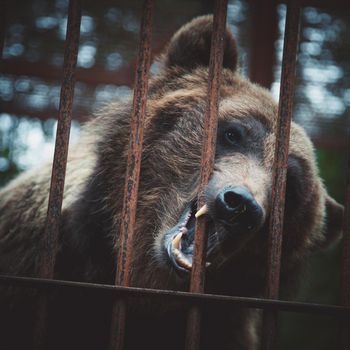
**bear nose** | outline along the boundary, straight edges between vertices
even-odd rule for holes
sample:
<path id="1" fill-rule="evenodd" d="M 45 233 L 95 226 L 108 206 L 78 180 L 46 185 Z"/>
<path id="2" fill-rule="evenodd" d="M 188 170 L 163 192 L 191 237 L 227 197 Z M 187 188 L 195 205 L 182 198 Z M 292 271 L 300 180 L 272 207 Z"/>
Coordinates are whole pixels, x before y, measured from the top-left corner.
<path id="1" fill-rule="evenodd" d="M 234 187 L 227 187 L 220 191 L 216 198 L 215 203 L 216 215 L 219 220 L 223 222 L 227 225 L 232 225 L 237 223 L 241 221 L 240 217 L 244 215 L 245 216 L 249 216 L 256 211 L 259 206 L 255 200 L 253 196 L 247 188 L 242 186 L 238 186 Z"/>

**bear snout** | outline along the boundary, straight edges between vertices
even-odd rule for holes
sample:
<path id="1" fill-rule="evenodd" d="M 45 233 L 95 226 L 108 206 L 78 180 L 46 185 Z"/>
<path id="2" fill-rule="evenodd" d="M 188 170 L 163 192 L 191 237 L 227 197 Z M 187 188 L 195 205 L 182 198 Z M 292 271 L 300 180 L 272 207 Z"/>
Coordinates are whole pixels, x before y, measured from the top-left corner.
<path id="1" fill-rule="evenodd" d="M 240 231 L 245 230 L 252 230 L 257 227 L 260 227 L 263 214 L 262 209 L 254 198 L 250 191 L 245 186 L 230 186 L 220 190 L 215 199 L 214 206 L 214 220 L 219 222 L 229 229 L 235 229 Z"/>
<path id="2" fill-rule="evenodd" d="M 263 210 L 257 202 L 251 192 L 244 186 L 228 186 L 219 191 L 214 200 L 213 213 L 212 213 L 214 221 L 219 223 L 224 226 L 227 231 L 231 233 L 253 231 L 261 227 L 263 219 Z"/>

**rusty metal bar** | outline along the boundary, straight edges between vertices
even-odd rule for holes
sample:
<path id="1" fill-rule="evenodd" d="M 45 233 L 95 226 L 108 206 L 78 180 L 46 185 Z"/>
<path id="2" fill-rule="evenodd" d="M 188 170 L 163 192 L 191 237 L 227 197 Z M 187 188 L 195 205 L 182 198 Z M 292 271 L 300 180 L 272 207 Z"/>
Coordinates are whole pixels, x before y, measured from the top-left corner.
<path id="1" fill-rule="evenodd" d="M 0 285 L 17 286 L 27 288 L 37 288 L 47 292 L 63 289 L 68 289 L 89 293 L 94 293 L 100 297 L 107 296 L 111 296 L 115 298 L 138 297 L 140 298 L 151 297 L 155 300 L 162 298 L 166 300 L 185 303 L 187 305 L 193 304 L 204 307 L 214 305 L 228 307 L 236 307 L 238 306 L 250 308 L 267 309 L 272 309 L 289 312 L 315 314 L 335 317 L 350 316 L 350 307 L 323 304 L 307 303 L 257 298 L 230 296 L 207 294 L 194 293 L 166 290 L 152 289 L 129 287 L 90 283 L 36 278 L 0 275 Z"/>
<path id="2" fill-rule="evenodd" d="M 69 4 L 67 28 L 64 57 L 63 78 L 61 90 L 55 148 L 52 171 L 50 190 L 44 236 L 44 246 L 39 268 L 39 275 L 44 278 L 53 278 L 56 257 L 58 250 L 59 225 L 63 196 L 70 130 L 75 80 L 75 75 L 74 75 L 77 59 L 79 44 L 81 13 L 81 9 L 80 0 L 70 0 Z M 45 295 L 42 295 L 37 309 L 38 315 L 37 323 L 35 329 L 35 341 L 38 348 L 44 347 L 47 321 L 47 299 Z"/>
<path id="3" fill-rule="evenodd" d="M 66 41 L 65 47 L 64 60 L 63 77 L 58 115 L 58 122 L 56 135 L 55 150 L 52 171 L 50 192 L 46 223 L 45 224 L 45 235 L 46 239 L 45 246 L 45 252 L 42 261 L 40 275 L 45 278 L 53 278 L 55 259 L 58 246 L 59 223 L 63 198 L 64 184 L 68 150 L 69 139 L 73 101 L 75 80 L 75 70 L 79 45 L 81 11 L 80 0 L 70 0 L 69 6 Z"/>
<path id="4" fill-rule="evenodd" d="M 279 295 L 280 268 L 282 243 L 283 225 L 286 179 L 289 145 L 290 129 L 292 114 L 292 108 L 294 93 L 296 61 L 299 34 L 300 12 L 300 6 L 298 1 L 293 0 L 288 2 L 285 29 L 280 94 L 277 125 L 275 130 L 276 134 L 275 152 L 273 165 L 271 207 L 268 244 L 268 257 L 267 268 L 266 291 L 265 297 L 269 299 L 278 299 Z M 277 311 L 269 311 L 264 313 L 262 346 L 264 350 L 270 350 L 275 349 L 276 345 L 277 325 Z"/>
<path id="5" fill-rule="evenodd" d="M 133 238 L 135 222 L 142 150 L 144 121 L 145 117 L 148 88 L 148 79 L 151 57 L 151 49 L 152 27 L 154 7 L 154 0 L 145 0 L 143 7 L 143 13 L 140 31 L 140 41 L 136 72 L 133 105 L 133 110 L 131 116 L 129 148 L 123 202 L 122 217 L 119 232 L 119 238 L 117 267 L 115 279 L 115 285 L 126 286 L 129 284 L 129 279 L 131 267 Z M 126 313 L 126 304 L 123 299 L 114 303 L 111 330 L 110 349 L 123 350 Z"/>
<path id="6" fill-rule="evenodd" d="M 205 203 L 203 194 L 213 170 L 215 158 L 215 153 L 217 132 L 219 101 L 223 55 L 223 46 L 226 27 L 227 5 L 227 0 L 217 0 L 215 4 L 209 68 L 208 79 L 208 102 L 206 107 L 202 151 L 200 181 L 200 185 L 198 199 L 198 209 Z M 190 285 L 190 292 L 197 293 L 202 293 L 204 290 L 205 276 L 205 253 L 207 242 L 205 234 L 206 228 L 205 219 L 201 217 L 196 221 L 193 262 L 192 267 Z M 200 339 L 200 309 L 197 307 L 192 307 L 189 311 L 187 321 L 187 327 L 185 349 L 190 350 L 199 349 Z"/>
<path id="7" fill-rule="evenodd" d="M 349 307 L 350 305 L 350 153 L 348 156 L 347 179 L 346 191 L 346 195 L 345 212 L 343 224 L 343 240 L 342 263 L 342 278 L 341 282 L 342 292 L 342 305 Z M 340 341 L 340 350 L 348 350 L 350 347 L 350 337 L 349 333 L 350 321 L 350 317 L 341 321 L 340 330 L 341 330 Z M 350 134 L 349 137 L 349 146 L 348 150 L 350 150 Z"/>

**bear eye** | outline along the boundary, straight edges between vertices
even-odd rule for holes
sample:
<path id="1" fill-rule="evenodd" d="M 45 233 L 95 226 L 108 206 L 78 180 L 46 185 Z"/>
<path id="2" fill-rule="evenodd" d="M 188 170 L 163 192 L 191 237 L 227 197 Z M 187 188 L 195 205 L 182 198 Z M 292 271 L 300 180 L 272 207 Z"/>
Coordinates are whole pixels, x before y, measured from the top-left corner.
<path id="1" fill-rule="evenodd" d="M 242 131 L 237 128 L 231 127 L 227 129 L 224 134 L 225 141 L 229 144 L 234 145 L 238 143 L 242 140 Z"/>

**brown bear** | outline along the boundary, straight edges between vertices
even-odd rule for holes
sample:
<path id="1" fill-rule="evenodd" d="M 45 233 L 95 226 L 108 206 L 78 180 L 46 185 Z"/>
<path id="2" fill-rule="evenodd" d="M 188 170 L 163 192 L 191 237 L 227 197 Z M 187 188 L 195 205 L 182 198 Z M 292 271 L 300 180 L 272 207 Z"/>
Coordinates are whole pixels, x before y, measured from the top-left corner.
<path id="1" fill-rule="evenodd" d="M 238 69 L 236 44 L 230 32 L 226 31 L 220 97 L 215 168 L 205 193 L 206 207 L 197 208 L 196 199 L 198 194 L 203 121 L 207 98 L 208 67 L 212 26 L 212 17 L 199 17 L 184 26 L 175 34 L 159 60 L 159 72 L 150 78 L 144 137 L 144 142 L 133 254 L 131 286 L 181 290 L 188 290 L 192 258 L 195 215 L 206 215 L 208 235 L 206 293 L 259 297 L 263 296 L 264 287 L 271 188 L 271 171 L 274 149 L 274 129 L 277 117 L 277 107 L 269 92 L 241 76 Z M 118 228 L 120 223 L 130 123 L 131 99 L 110 104 L 98 113 L 98 117 L 85 125 L 79 144 L 71 149 L 68 162 L 60 231 L 60 249 L 57 261 L 55 278 L 113 284 L 118 246 Z M 313 147 L 304 130 L 292 122 L 288 165 L 281 284 L 292 290 L 305 260 L 311 252 L 327 246 L 340 236 L 342 207 L 329 197 L 318 174 Z M 37 277 L 39 260 L 43 246 L 43 230 L 47 208 L 51 168 L 50 164 L 42 168 L 30 171 L 20 176 L 0 192 L 0 273 Z M 49 349 L 107 349 L 112 299 L 78 293 L 57 291 L 52 297 L 49 337 Z M 129 303 L 126 340 L 126 349 L 182 349 L 184 342 L 186 308 L 173 305 L 141 302 L 131 299 Z M 210 307 L 203 309 L 202 349 L 255 349 L 259 324 L 258 311 L 242 308 L 226 309 Z M 28 306 L 30 298 L 16 289 L 14 299 L 3 293 L 1 311 L 1 338 L 13 350 L 30 344 L 33 306 Z"/>

